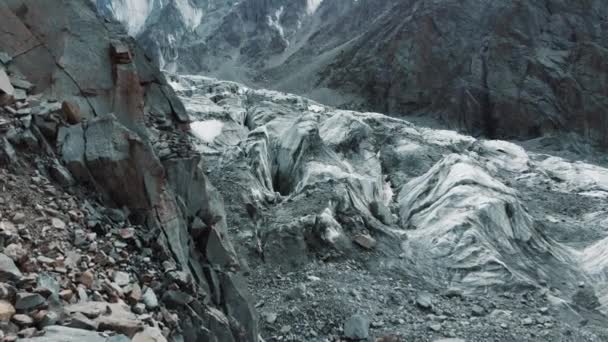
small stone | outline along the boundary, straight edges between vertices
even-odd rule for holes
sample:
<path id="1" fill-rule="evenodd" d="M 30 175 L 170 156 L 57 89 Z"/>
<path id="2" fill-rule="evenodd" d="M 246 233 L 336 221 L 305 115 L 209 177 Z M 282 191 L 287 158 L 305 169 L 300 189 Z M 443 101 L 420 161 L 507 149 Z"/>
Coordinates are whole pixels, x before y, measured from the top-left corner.
<path id="1" fill-rule="evenodd" d="M 17 314 L 12 317 L 12 321 L 14 322 L 21 327 L 27 327 L 31 326 L 35 323 L 34 322 L 33 318 L 27 315 L 21 314 Z"/>
<path id="2" fill-rule="evenodd" d="M 158 328 L 152 327 L 146 327 L 143 331 L 139 332 L 133 337 L 132 342 L 167 342 L 167 340 L 163 335 L 163 334 Z"/>
<path id="3" fill-rule="evenodd" d="M 5 283 L 0 283 L 0 300 L 5 300 L 11 302 L 14 300 L 16 293 L 16 289 L 12 285 Z"/>
<path id="4" fill-rule="evenodd" d="M 26 219 L 26 218 L 25 214 L 21 212 L 18 212 L 14 214 L 12 218 L 12 222 L 16 224 L 20 224 L 25 223 Z"/>
<path id="5" fill-rule="evenodd" d="M 265 320 L 266 323 L 270 324 L 274 324 L 276 321 L 278 317 L 276 313 L 272 312 L 266 312 L 268 313 L 264 313 L 263 316 Z"/>
<path id="6" fill-rule="evenodd" d="M 1 300 L 0 303 L 0 321 L 8 321 L 15 315 L 16 311 L 15 307 L 9 302 L 7 301 Z"/>
<path id="7" fill-rule="evenodd" d="M 120 241 L 114 241 L 113 245 L 118 249 L 123 249 L 127 247 L 128 245 L 127 243 Z"/>
<path id="8" fill-rule="evenodd" d="M 74 231 L 74 245 L 75 245 L 79 247 L 86 245 L 87 245 L 86 234 L 84 230 L 78 229 Z"/>
<path id="9" fill-rule="evenodd" d="M 38 275 L 36 280 L 37 286 L 36 292 L 43 294 L 43 296 L 48 297 L 52 295 L 57 295 L 61 289 L 60 285 L 56 279 L 52 274 L 43 272 Z"/>
<path id="10" fill-rule="evenodd" d="M 81 116 L 80 109 L 77 104 L 68 101 L 64 101 L 61 106 L 64 115 L 67 122 L 72 125 L 78 124 L 81 120 Z"/>
<path id="11" fill-rule="evenodd" d="M 22 109 L 17 110 L 15 114 L 17 116 L 27 116 L 31 114 L 32 113 L 32 109 L 30 108 L 20 108 Z M 29 127 L 29 124 L 28 125 Z"/>
<path id="12" fill-rule="evenodd" d="M 166 260 L 168 261 L 162 261 L 163 270 L 166 272 L 168 272 L 176 270 L 177 268 L 174 262 Z"/>
<path id="13" fill-rule="evenodd" d="M 113 277 L 115 283 L 120 286 L 125 286 L 129 284 L 130 282 L 130 276 L 128 273 L 120 271 L 115 271 Z"/>
<path id="14" fill-rule="evenodd" d="M 291 326 L 287 325 L 281 327 L 280 332 L 283 334 L 285 334 L 291 331 Z"/>
<path id="15" fill-rule="evenodd" d="M 118 231 L 122 239 L 126 240 L 133 239 L 135 236 L 135 229 L 131 228 L 125 228 Z"/>
<path id="16" fill-rule="evenodd" d="M 20 243 L 13 243 L 7 246 L 6 246 L 3 252 L 6 255 L 13 260 L 13 261 L 18 262 L 22 260 L 27 256 L 27 252 Z"/>
<path id="17" fill-rule="evenodd" d="M 35 327 L 30 327 L 32 328 L 27 328 L 22 330 L 18 332 L 18 336 L 22 338 L 28 338 L 34 336 L 37 330 Z"/>
<path id="18" fill-rule="evenodd" d="M 299 284 L 293 288 L 286 294 L 286 298 L 289 300 L 293 300 L 304 299 L 307 297 L 307 293 L 306 286 L 303 284 Z"/>
<path id="19" fill-rule="evenodd" d="M 430 309 L 432 306 L 432 298 L 431 294 L 425 291 L 421 292 L 419 292 L 416 297 L 416 303 L 420 308 L 425 309 Z"/>
<path id="20" fill-rule="evenodd" d="M 98 328 L 98 323 L 90 319 L 83 314 L 78 312 L 71 315 L 68 322 L 65 326 L 73 328 L 88 330 L 96 331 Z"/>
<path id="21" fill-rule="evenodd" d="M 0 231 L 1 231 L 5 234 L 10 236 L 15 235 L 19 232 L 18 231 L 16 227 L 12 222 L 8 221 L 1 221 L 0 224 Z"/>
<path id="22" fill-rule="evenodd" d="M 79 300 L 79 302 L 87 302 L 89 299 L 86 291 L 84 287 L 80 286 L 77 287 L 77 292 Z"/>
<path id="23" fill-rule="evenodd" d="M 307 278 L 309 281 L 318 282 L 316 281 L 321 281 L 322 279 L 316 276 L 308 275 Z"/>
<path id="24" fill-rule="evenodd" d="M 142 298 L 143 303 L 145 304 L 148 309 L 154 309 L 159 306 L 158 305 L 158 300 L 154 292 L 151 288 L 147 288 L 144 292 Z"/>
<path id="25" fill-rule="evenodd" d="M 64 229 L 66 228 L 66 224 L 60 219 L 56 218 L 52 218 L 51 221 L 51 225 L 52 223 L 53 228 L 58 229 Z"/>
<path id="26" fill-rule="evenodd" d="M 6 53 L 4 52 L 0 52 L 0 63 L 6 65 L 12 61 L 12 57 Z"/>
<path id="27" fill-rule="evenodd" d="M 51 258 L 45 257 L 47 256 L 40 256 L 35 259 L 42 264 L 47 265 L 51 265 L 55 263 L 55 260 Z"/>
<path id="28" fill-rule="evenodd" d="M 133 284 L 133 285 L 128 293 L 128 299 L 132 302 L 130 303 L 135 303 L 139 302 L 142 298 L 142 290 L 140 286 L 137 283 Z"/>
<path id="29" fill-rule="evenodd" d="M 441 331 L 442 327 L 441 324 L 431 324 L 429 327 L 429 329 L 435 332 L 437 332 Z"/>
<path id="30" fill-rule="evenodd" d="M 384 326 L 384 322 L 382 321 L 375 321 L 371 323 L 371 327 L 374 328 L 380 328 Z"/>
<path id="31" fill-rule="evenodd" d="M 17 294 L 15 308 L 18 310 L 26 311 L 31 310 L 46 304 L 46 300 L 40 294 L 34 293 L 22 292 Z"/>
<path id="32" fill-rule="evenodd" d="M 70 300 L 73 296 L 73 291 L 69 289 L 66 289 L 59 292 L 59 297 L 64 300 L 69 302 Z"/>
<path id="33" fill-rule="evenodd" d="M 33 84 L 26 80 L 18 78 L 11 78 L 11 84 L 16 88 L 22 89 L 28 91 L 32 89 L 33 88 Z"/>
<path id="34" fill-rule="evenodd" d="M 472 314 L 473 316 L 477 316 L 479 317 L 485 315 L 486 312 L 484 308 L 478 305 L 474 305 L 472 308 Z"/>
<path id="35" fill-rule="evenodd" d="M 48 326 L 54 325 L 58 322 L 59 318 L 59 314 L 53 311 L 41 310 L 36 313 L 33 318 L 37 324 L 40 328 Z"/>
<path id="36" fill-rule="evenodd" d="M 527 326 L 530 325 L 534 324 L 534 320 L 532 318 L 528 317 L 522 320 L 522 324 Z"/>
<path id="37" fill-rule="evenodd" d="M 135 313 L 140 315 L 145 313 L 146 309 L 146 305 L 142 303 L 138 303 L 132 307 L 132 311 Z"/>
<path id="38" fill-rule="evenodd" d="M 79 282 L 88 288 L 91 288 L 94 282 L 95 276 L 94 278 L 94 274 L 90 271 L 86 271 L 82 273 L 78 279 Z"/>
<path id="39" fill-rule="evenodd" d="M 370 321 L 368 317 L 360 314 L 355 314 L 348 319 L 344 325 L 344 336 L 349 339 L 354 340 L 364 340 L 369 338 L 369 331 Z"/>
<path id="40" fill-rule="evenodd" d="M 354 242 L 361 247 L 368 250 L 374 249 L 377 243 L 376 240 L 372 237 L 366 234 L 357 234 L 353 239 Z"/>

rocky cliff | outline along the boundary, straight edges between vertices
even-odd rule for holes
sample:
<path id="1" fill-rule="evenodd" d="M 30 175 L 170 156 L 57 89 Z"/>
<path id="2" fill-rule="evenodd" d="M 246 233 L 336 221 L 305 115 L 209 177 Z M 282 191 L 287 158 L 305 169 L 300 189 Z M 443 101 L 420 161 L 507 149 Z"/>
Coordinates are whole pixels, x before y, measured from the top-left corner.
<path id="1" fill-rule="evenodd" d="M 205 176 L 201 155 L 193 150 L 188 125 L 190 118 L 164 76 L 120 25 L 99 17 L 93 4 L 86 1 L 49 1 L 8 0 L 0 2 L 1 100 L 3 183 L 1 220 L 2 230 L 2 330 L 7 340 L 13 340 L 17 335 L 30 341 L 113 340 L 258 341 L 255 313 L 249 303 L 248 290 L 241 279 L 239 261 L 229 240 L 222 198 Z M 100 336 L 95 330 L 111 332 Z"/>
<path id="2" fill-rule="evenodd" d="M 181 1 L 166 1 L 162 18 L 150 16 L 136 36 L 169 70 L 191 73 L 200 73 L 260 86 L 304 94 L 327 104 L 353 108 L 371 109 L 397 116 L 416 114 L 437 117 L 452 128 L 487 137 L 528 138 L 560 132 L 574 132 L 593 142 L 607 146 L 606 134 L 608 122 L 605 114 L 608 70 L 605 63 L 608 45 L 606 39 L 608 4 L 600 0 L 578 2 L 555 0 L 537 2 L 515 1 L 381 1 L 377 0 L 273 1 L 247 0 L 223 6 L 209 1 L 185 1 L 192 8 L 201 10 L 199 20 L 194 23 L 176 4 Z M 132 2 L 101 0 L 102 4 Z"/>

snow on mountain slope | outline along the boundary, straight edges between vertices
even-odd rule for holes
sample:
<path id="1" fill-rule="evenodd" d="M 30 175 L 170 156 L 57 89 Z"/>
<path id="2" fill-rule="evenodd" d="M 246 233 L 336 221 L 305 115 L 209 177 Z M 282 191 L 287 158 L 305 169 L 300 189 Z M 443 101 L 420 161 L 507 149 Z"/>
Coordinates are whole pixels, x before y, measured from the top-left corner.
<path id="1" fill-rule="evenodd" d="M 106 0 L 97 0 L 97 6 L 102 12 L 108 14 L 124 24 L 129 34 L 135 37 L 143 30 L 147 19 L 156 6 L 162 4 L 162 0 L 114 0 L 110 1 Z"/>
<path id="2" fill-rule="evenodd" d="M 544 2 L 465 1 L 379 0 L 298 0 L 288 1 L 266 0 L 221 1 L 215 0 L 172 0 L 157 6 L 141 30 L 142 16 L 137 13 L 127 24 L 138 36 L 150 55 L 173 71 L 196 73 L 307 95 L 328 104 L 344 107 L 370 109 L 398 116 L 417 114 L 433 117 L 456 129 L 493 138 L 530 138 L 562 132 L 575 132 L 589 141 L 608 147 L 608 120 L 604 112 L 608 105 L 607 58 L 608 2 L 601 0 L 578 2 L 563 0 L 548 0 Z M 126 15 L 119 13 L 118 18 L 124 20 Z"/>

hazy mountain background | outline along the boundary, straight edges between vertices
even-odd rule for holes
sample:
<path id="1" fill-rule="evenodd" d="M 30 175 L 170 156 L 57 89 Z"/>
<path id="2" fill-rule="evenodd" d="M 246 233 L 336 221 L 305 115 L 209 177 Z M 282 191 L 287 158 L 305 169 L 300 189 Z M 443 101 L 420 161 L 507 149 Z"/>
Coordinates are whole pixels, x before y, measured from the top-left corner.
<path id="1" fill-rule="evenodd" d="M 404 0 L 255 0 L 231 1 L 193 0 L 98 0 L 98 7 L 105 13 L 125 22 L 130 31 L 163 68 L 175 72 L 207 75 L 257 86 L 305 95 L 326 104 L 377 111 L 397 116 L 419 114 L 438 118 L 451 127 L 477 135 L 508 138 L 530 138 L 559 131 L 573 131 L 594 142 L 608 145 L 608 119 L 605 113 L 608 90 L 608 3 L 602 0 L 568 1 L 564 0 L 528 1 L 445 0 L 439 1 Z"/>

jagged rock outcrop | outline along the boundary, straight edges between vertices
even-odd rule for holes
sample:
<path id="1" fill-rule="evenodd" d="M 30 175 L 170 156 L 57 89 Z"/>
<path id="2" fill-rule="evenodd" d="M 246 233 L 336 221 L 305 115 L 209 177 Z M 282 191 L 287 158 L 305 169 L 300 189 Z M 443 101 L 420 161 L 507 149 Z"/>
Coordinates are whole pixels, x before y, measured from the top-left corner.
<path id="1" fill-rule="evenodd" d="M 12 145 L 58 158 L 65 166 L 54 160 L 53 173 L 67 185 L 74 185 L 71 176 L 99 192 L 108 207 L 120 213 L 114 216 L 117 222 L 129 221 L 139 227 L 139 232 L 154 249 L 154 259 L 165 266 L 166 275 L 175 282 L 161 301 L 179 317 L 171 329 L 164 332 L 170 340 L 212 340 L 230 336 L 236 341 L 258 341 L 256 316 L 248 297 L 247 289 L 240 278 L 239 262 L 226 231 L 226 221 L 221 197 L 205 177 L 199 154 L 192 150 L 187 125 L 189 118 L 183 106 L 161 73 L 132 39 L 127 36 L 119 24 L 105 21 L 96 14 L 94 4 L 84 1 L 52 1 L 7 0 L 0 2 L 0 49 L 11 58 L 2 64 L 21 89 L 24 83 L 21 78 L 33 82 L 24 99 L 13 94 L 16 110 L 7 106 L 20 119 L 18 129 L 12 128 L 8 138 Z M 144 327 L 139 320 L 132 325 L 120 317 L 99 315 L 98 329 L 115 331 L 132 337 Z M 137 304 L 142 293 L 131 285 L 128 290 L 121 288 L 131 283 L 117 280 L 102 286 L 121 299 L 127 294 Z M 62 340 L 68 329 L 50 329 L 47 336 L 36 340 Z M 79 278 L 87 287 L 96 286 L 94 274 L 85 271 Z M 202 222 L 197 235 L 191 234 L 191 224 Z M 91 222 L 91 227 L 105 234 L 104 227 Z M 134 234 L 127 229 L 120 234 L 128 238 Z M 75 244 L 86 233 L 79 229 Z M 172 317 L 163 305 L 163 317 Z M 226 324 L 214 324 L 211 316 Z M 137 312 L 146 307 L 139 304 Z M 87 295 L 79 293 L 81 300 Z M 55 223 L 60 228 L 66 224 Z"/>
<path id="2" fill-rule="evenodd" d="M 306 95 L 327 104 L 375 110 L 397 116 L 420 114 L 438 117 L 453 128 L 488 137 L 526 138 L 559 132 L 576 132 L 587 140 L 607 146 L 608 120 L 605 115 L 608 71 L 606 64 L 608 45 L 606 39 L 608 4 L 600 0 L 573 3 L 565 0 L 534 2 L 459 1 L 449 0 L 430 2 L 419 0 L 398 1 L 368 0 L 301 0 L 288 2 L 248 0 L 235 4 L 210 1 L 184 1 L 188 7 L 178 5 L 181 1 L 154 3 L 147 1 L 104 0 L 97 3 L 104 13 L 120 18 L 128 24 L 132 22 L 120 3 L 143 3 L 164 15 L 149 14 L 138 30 L 132 32 L 167 69 L 180 72 L 203 74 Z M 196 21 L 188 19 L 196 13 Z"/>

